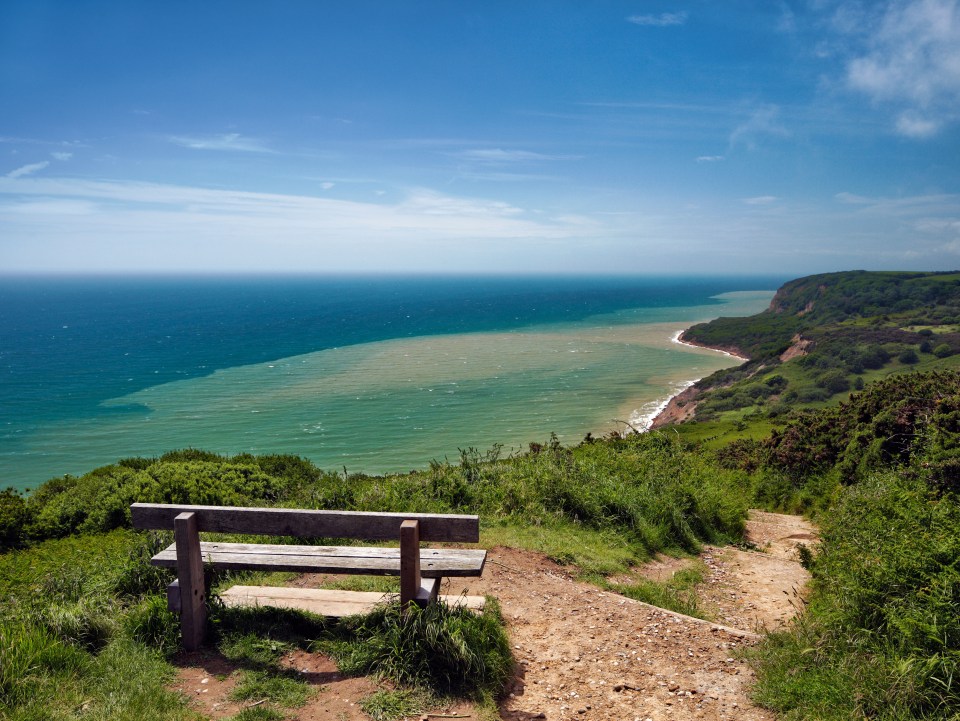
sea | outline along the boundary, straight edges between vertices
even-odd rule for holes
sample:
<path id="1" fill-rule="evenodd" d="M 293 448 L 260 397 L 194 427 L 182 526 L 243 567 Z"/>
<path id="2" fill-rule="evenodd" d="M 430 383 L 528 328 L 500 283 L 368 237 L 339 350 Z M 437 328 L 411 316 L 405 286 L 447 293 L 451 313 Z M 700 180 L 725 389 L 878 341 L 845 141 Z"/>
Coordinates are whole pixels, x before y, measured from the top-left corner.
<path id="1" fill-rule="evenodd" d="M 676 335 L 691 324 L 721 316 L 747 316 L 764 310 L 784 278 L 758 277 L 186 276 L 10 276 L 0 278 L 0 486 L 28 490 L 51 478 L 79 474 L 130 456 L 155 457 L 174 448 L 200 448 L 221 453 L 294 453 L 328 470 L 371 473 L 402 472 L 427 467 L 431 461 L 457 461 L 464 449 L 518 453 L 555 435 L 563 444 L 630 428 L 644 429 L 669 398 L 696 379 L 739 362 L 727 354 L 678 344 Z"/>

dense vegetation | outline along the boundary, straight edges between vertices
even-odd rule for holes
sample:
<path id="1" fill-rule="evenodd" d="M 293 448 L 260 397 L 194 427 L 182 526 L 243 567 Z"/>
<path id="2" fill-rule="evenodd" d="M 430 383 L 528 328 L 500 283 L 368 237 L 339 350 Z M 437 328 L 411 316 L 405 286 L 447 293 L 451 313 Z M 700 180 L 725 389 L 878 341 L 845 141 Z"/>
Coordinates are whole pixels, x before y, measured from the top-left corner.
<path id="1" fill-rule="evenodd" d="M 960 428 L 960 373 L 956 369 L 959 274 L 870 274 L 852 273 L 800 279 L 782 288 L 769 312 L 745 321 L 719 321 L 705 327 L 715 344 L 749 350 L 754 359 L 709 381 L 701 401 L 710 423 L 684 424 L 672 432 L 586 440 L 572 449 L 551 440 L 515 457 L 466 448 L 456 463 L 434 462 L 427 471 L 383 477 L 325 472 L 298 456 L 225 456 L 194 450 L 176 451 L 155 459 L 129 458 L 78 477 L 52 479 L 26 498 L 9 489 L 0 498 L 0 717 L 15 719 L 193 719 L 184 702 L 165 688 L 179 644 L 177 625 L 162 596 L 171 572 L 149 566 L 148 559 L 167 537 L 130 531 L 128 505 L 140 501 L 480 513 L 484 542 L 539 549 L 613 591 L 696 612 L 696 573 L 663 587 L 606 581 L 658 551 L 692 552 L 704 541 L 738 541 L 749 506 L 814 513 L 823 528 L 822 544 L 806 558 L 814 577 L 809 606 L 794 629 L 770 636 L 754 653 L 760 702 L 794 719 L 946 719 L 960 715 Z M 292 612 L 226 609 L 213 604 L 210 620 L 217 650 L 240 668 L 237 697 L 267 699 L 256 718 L 287 718 L 310 690 L 277 663 L 292 648 L 324 649 L 350 673 L 375 673 L 399 685 L 361 701 L 374 717 L 420 712 L 438 694 L 473 694 L 491 707 L 510 670 L 509 647 L 494 603 L 483 617 L 424 613 L 409 622 L 388 607 L 368 618 L 333 624 Z M 800 354 L 784 363 L 778 356 L 800 336 L 809 342 Z M 236 582 L 226 573 L 214 586 Z"/>
<path id="2" fill-rule="evenodd" d="M 767 311 L 748 318 L 722 318 L 690 328 L 683 337 L 691 342 L 730 349 L 751 359 L 738 368 L 720 371 L 698 382 L 697 420 L 738 419 L 745 416 L 774 418 L 799 405 L 816 407 L 837 400 L 883 375 L 917 369 L 956 368 L 960 351 L 960 273 L 876 273 L 857 271 L 812 276 L 789 282 L 778 291 Z"/>

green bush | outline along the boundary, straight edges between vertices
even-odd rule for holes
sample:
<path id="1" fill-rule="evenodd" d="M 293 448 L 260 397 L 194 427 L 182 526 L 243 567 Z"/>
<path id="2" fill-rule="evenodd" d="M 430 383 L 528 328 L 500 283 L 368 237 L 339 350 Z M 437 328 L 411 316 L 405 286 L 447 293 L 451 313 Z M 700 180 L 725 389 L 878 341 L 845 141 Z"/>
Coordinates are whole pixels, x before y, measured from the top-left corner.
<path id="1" fill-rule="evenodd" d="M 907 348 L 898 355 L 898 359 L 901 363 L 911 365 L 915 364 L 919 362 L 919 358 L 915 350 L 911 348 Z"/>
<path id="2" fill-rule="evenodd" d="M 25 528 L 30 517 L 26 502 L 21 494 L 13 488 L 8 488 L 0 492 L 0 551 L 20 545 L 24 539 Z"/>
<path id="3" fill-rule="evenodd" d="M 943 343 L 934 347 L 932 353 L 937 357 L 942 359 L 950 356 L 953 352 L 951 346 L 945 343 Z"/>

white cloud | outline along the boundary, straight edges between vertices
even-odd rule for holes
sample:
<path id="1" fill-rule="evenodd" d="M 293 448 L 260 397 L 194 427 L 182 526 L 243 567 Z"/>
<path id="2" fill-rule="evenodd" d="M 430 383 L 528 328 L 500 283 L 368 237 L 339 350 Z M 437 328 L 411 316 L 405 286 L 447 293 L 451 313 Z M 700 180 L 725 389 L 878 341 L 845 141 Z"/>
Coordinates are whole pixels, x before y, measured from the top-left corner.
<path id="1" fill-rule="evenodd" d="M 748 205 L 768 205 L 774 203 L 779 199 L 775 196 L 766 195 L 762 196 L 752 197 L 743 199 L 743 202 Z"/>
<path id="2" fill-rule="evenodd" d="M 923 118 L 912 112 L 904 112 L 897 119 L 895 127 L 900 134 L 909 137 L 922 139 L 931 137 L 937 134 L 942 127 L 942 123 L 938 121 Z"/>
<path id="3" fill-rule="evenodd" d="M 923 138 L 933 136 L 946 124 L 960 118 L 960 8 L 957 0 L 891 0 L 881 5 L 873 14 L 855 13 L 849 9 L 837 14 L 837 18 L 854 17 L 856 22 L 835 22 L 834 26 L 853 39 L 860 39 L 861 45 L 846 65 L 846 79 L 849 87 L 867 96 L 875 103 L 891 107 L 895 114 L 894 126 L 898 132 L 908 137 Z"/>
<path id="4" fill-rule="evenodd" d="M 0 212 L 30 216 L 48 217 L 53 216 L 65 216 L 88 215 L 95 213 L 98 209 L 97 204 L 88 201 L 65 198 L 57 198 L 49 199 L 40 198 L 17 202 L 8 206 L 0 206 Z"/>
<path id="5" fill-rule="evenodd" d="M 172 143 L 187 148 L 201 150 L 230 151 L 264 153 L 274 152 L 260 140 L 243 136 L 237 132 L 228 134 L 202 137 L 196 136 L 170 136 L 166 139 Z"/>
<path id="6" fill-rule="evenodd" d="M 50 165 L 49 161 L 42 161 L 35 163 L 25 165 L 7 173 L 6 178 L 15 179 L 29 175 L 44 169 Z"/>
<path id="7" fill-rule="evenodd" d="M 772 137 L 780 138 L 789 137 L 790 133 L 779 121 L 780 108 L 772 104 L 755 109 L 748 119 L 736 127 L 730 134 L 729 143 L 731 147 L 743 145 L 751 149 L 756 148 L 761 138 Z"/>
<path id="8" fill-rule="evenodd" d="M 73 157 L 73 153 L 69 152 L 51 152 L 50 156 L 57 160 L 62 161 L 68 161 Z"/>
<path id="9" fill-rule="evenodd" d="M 321 189 L 325 190 L 329 190 L 333 188 L 336 184 L 333 182 L 326 181 L 328 182 L 322 182 L 320 185 Z"/>
<path id="10" fill-rule="evenodd" d="M 637 15 L 627 17 L 627 21 L 636 25 L 652 27 L 664 27 L 684 25 L 688 18 L 688 13 L 685 11 L 675 13 L 668 13 Z"/>
<path id="11" fill-rule="evenodd" d="M 742 202 L 662 203 L 641 200 L 600 213 L 580 214 L 572 207 L 533 209 L 494 198 L 462 197 L 424 187 L 391 192 L 367 202 L 349 201 L 323 195 L 288 195 L 136 182 L 37 177 L 0 178 L 0 267 L 13 272 L 73 271 L 354 272 L 665 272 L 685 261 L 692 272 L 735 272 L 747 267 L 758 272 L 780 272 L 787 266 L 797 275 L 845 267 L 949 267 L 957 260 L 947 246 L 958 240 L 960 194 L 888 198 L 840 194 L 827 205 L 773 202 L 773 196 L 758 196 Z"/>
<path id="12" fill-rule="evenodd" d="M 719 155 L 704 155 L 696 158 L 696 162 L 700 163 L 704 163 L 719 162 L 725 160 L 725 156 Z"/>

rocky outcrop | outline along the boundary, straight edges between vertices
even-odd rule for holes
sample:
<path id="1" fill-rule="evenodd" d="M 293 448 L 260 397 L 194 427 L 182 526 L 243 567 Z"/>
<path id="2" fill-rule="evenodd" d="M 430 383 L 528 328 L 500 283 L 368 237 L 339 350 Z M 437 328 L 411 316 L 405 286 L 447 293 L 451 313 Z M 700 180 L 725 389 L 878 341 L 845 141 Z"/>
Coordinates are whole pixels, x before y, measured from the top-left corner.
<path id="1" fill-rule="evenodd" d="M 650 426 L 651 430 L 665 426 L 684 422 L 693 418 L 697 403 L 696 400 L 701 391 L 693 385 L 672 398 L 661 412 L 655 417 Z"/>
<path id="2" fill-rule="evenodd" d="M 780 362 L 786 362 L 792 359 L 807 355 L 809 347 L 812 345 L 813 341 L 808 339 L 804 339 L 799 333 L 791 339 L 791 346 L 779 356 Z"/>

